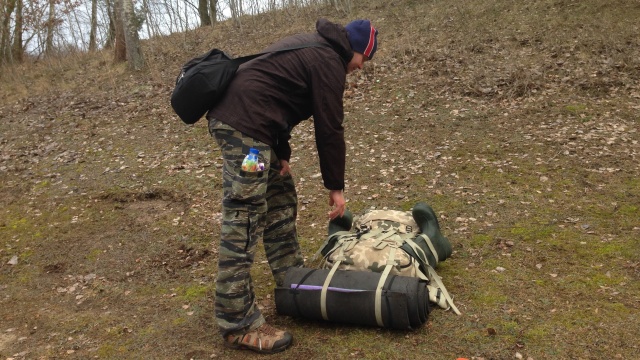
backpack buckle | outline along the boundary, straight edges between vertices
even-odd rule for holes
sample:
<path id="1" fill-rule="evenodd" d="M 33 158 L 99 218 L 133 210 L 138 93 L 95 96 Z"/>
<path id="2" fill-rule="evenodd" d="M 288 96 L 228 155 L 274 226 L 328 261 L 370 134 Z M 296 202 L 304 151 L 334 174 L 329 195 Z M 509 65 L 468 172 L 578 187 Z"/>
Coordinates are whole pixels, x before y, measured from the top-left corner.
<path id="1" fill-rule="evenodd" d="M 365 224 L 361 224 L 356 230 L 356 235 L 359 240 L 361 236 L 369 232 L 372 229 Z"/>

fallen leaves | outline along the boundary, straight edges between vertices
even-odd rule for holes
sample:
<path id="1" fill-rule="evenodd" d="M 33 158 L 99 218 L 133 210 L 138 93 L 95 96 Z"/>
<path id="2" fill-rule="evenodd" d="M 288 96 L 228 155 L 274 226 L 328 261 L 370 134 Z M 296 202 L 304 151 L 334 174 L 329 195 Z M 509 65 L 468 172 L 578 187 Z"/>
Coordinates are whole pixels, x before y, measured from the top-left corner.
<path id="1" fill-rule="evenodd" d="M 6 263 L 9 265 L 17 265 L 18 263 L 18 256 L 15 255 L 10 258 L 10 260 Z"/>

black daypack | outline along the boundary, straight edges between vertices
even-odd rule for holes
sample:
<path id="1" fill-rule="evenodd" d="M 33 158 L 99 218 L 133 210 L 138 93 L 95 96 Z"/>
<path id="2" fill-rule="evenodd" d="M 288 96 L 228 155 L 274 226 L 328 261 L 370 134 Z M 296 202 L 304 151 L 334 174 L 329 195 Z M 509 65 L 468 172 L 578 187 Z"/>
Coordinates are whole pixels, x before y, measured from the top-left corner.
<path id="1" fill-rule="evenodd" d="M 270 52 L 265 52 L 246 56 L 233 59 L 221 50 L 214 48 L 208 52 L 186 62 L 176 80 L 176 84 L 171 96 L 171 106 L 185 124 L 194 124 L 221 99 L 240 65 Z M 273 53 L 305 48 L 310 47 L 329 47 L 322 43 L 309 43 L 273 51 Z"/>

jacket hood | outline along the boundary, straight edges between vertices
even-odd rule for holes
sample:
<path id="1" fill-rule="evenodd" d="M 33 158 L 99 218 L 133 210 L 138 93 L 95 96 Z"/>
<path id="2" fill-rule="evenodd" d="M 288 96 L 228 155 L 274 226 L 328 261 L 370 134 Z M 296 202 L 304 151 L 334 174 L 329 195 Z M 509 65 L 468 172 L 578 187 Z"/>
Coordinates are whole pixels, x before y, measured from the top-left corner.
<path id="1" fill-rule="evenodd" d="M 333 23 L 326 19 L 320 18 L 316 23 L 316 29 L 319 35 L 326 40 L 339 55 L 344 59 L 346 63 L 350 62 L 354 54 L 348 39 L 346 29 L 341 25 Z"/>

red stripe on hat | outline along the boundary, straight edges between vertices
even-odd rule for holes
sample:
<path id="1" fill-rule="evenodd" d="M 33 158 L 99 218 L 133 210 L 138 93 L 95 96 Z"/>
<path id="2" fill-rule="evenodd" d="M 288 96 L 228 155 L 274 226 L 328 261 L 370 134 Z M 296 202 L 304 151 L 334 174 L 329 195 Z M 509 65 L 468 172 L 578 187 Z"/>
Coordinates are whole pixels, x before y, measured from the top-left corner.
<path id="1" fill-rule="evenodd" d="M 376 31 L 374 27 L 372 25 L 371 27 L 370 36 L 368 44 L 364 52 L 364 55 L 368 57 L 370 57 L 372 51 L 375 43 L 375 33 Z"/>

